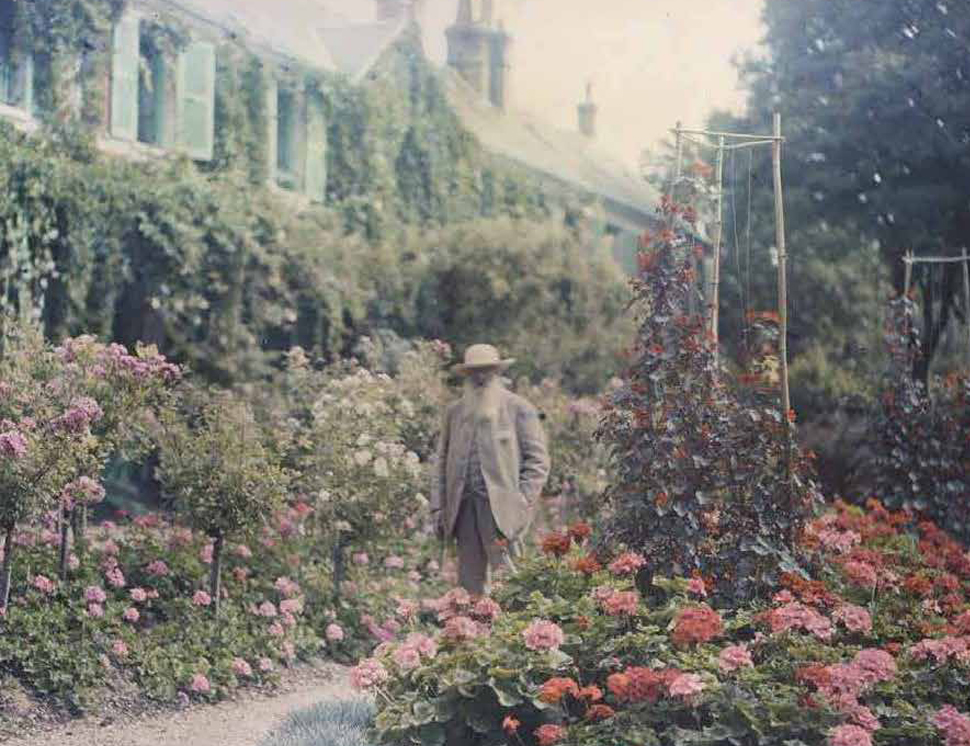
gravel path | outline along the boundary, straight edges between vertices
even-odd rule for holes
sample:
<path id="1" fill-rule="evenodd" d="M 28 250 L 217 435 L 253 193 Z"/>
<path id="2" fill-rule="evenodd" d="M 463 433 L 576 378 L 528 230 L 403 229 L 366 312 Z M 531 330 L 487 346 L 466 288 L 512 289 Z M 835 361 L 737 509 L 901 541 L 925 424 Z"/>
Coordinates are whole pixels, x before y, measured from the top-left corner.
<path id="1" fill-rule="evenodd" d="M 346 668 L 334 665 L 309 680 L 302 680 L 288 684 L 275 695 L 244 693 L 234 700 L 212 705 L 199 705 L 157 716 L 127 718 L 104 724 L 102 718 L 83 719 L 25 737 L 0 742 L 10 746 L 257 746 L 290 712 L 310 706 L 324 699 L 346 698 L 356 695 L 349 685 Z"/>

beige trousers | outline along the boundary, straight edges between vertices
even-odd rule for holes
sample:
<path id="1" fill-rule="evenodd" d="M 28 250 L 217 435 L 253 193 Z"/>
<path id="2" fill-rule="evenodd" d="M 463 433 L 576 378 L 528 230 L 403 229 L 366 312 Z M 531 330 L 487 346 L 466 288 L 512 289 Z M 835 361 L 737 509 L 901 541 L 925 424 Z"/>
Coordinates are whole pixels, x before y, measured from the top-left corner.
<path id="1" fill-rule="evenodd" d="M 515 549 L 501 534 L 496 526 L 487 495 L 480 492 L 467 490 L 463 496 L 455 528 L 458 558 L 458 584 L 472 595 L 482 595 L 488 592 L 491 578 L 495 570 L 514 570 L 512 555 Z"/>

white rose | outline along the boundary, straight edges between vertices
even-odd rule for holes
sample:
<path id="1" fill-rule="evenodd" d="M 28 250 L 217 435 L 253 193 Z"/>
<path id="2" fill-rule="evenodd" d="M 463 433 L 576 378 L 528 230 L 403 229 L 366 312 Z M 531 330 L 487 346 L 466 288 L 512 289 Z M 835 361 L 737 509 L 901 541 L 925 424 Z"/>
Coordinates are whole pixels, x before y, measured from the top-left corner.
<path id="1" fill-rule="evenodd" d="M 362 466 L 366 465 L 371 459 L 372 455 L 370 451 L 366 449 L 362 449 L 355 452 L 353 456 L 353 459 L 357 465 Z"/>

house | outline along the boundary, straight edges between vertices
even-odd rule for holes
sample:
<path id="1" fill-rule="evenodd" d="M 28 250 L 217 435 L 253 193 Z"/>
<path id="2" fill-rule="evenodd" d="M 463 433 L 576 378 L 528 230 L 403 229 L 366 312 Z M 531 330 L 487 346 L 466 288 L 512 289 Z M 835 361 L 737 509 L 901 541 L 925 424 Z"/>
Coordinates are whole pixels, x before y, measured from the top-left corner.
<path id="1" fill-rule="evenodd" d="M 104 84 L 103 109 L 96 113 L 98 142 L 105 151 L 134 158 L 160 157 L 179 152 L 202 164 L 212 161 L 218 134 L 217 49 L 229 39 L 243 46 L 272 69 L 261 91 L 265 125 L 260 135 L 267 183 L 317 202 L 327 201 L 328 122 L 323 96 L 293 70 L 311 70 L 332 74 L 362 86 L 387 49 L 416 22 L 415 0 L 375 0 L 373 20 L 349 23 L 328 10 L 328 0 L 131 0 L 112 21 L 109 36 L 87 40 L 74 61 L 75 83 L 66 104 L 78 116 L 85 96 L 84 85 Z M 457 0 L 455 23 L 447 30 L 448 60 L 442 75 L 449 102 L 463 125 L 494 158 L 507 160 L 539 178 L 547 194 L 577 196 L 598 204 L 601 227 L 629 255 L 637 235 L 654 222 L 658 194 L 644 181 L 596 146 L 596 107 L 590 91 L 577 108 L 577 130 L 567 133 L 513 109 L 508 91 L 513 87 L 512 38 L 496 17 L 493 0 Z M 37 89 L 39 68 L 51 62 L 43 53 L 26 52 L 18 45 L 17 8 L 23 0 L 0 0 L 0 115 L 26 130 L 36 128 L 42 107 Z M 99 53 L 108 60 L 103 71 L 93 70 Z"/>

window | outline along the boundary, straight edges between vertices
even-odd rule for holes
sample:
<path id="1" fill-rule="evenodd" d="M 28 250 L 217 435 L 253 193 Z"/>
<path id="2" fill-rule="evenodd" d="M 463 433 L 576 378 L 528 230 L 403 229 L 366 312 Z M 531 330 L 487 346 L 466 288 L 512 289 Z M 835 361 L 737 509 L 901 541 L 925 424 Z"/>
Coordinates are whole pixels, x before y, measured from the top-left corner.
<path id="1" fill-rule="evenodd" d="M 213 154 L 214 138 L 215 70 L 215 51 L 213 45 L 205 42 L 192 42 L 180 53 L 176 64 L 169 63 L 144 31 L 138 14 L 129 12 L 122 15 L 115 26 L 113 35 L 110 116 L 110 132 L 115 138 L 161 146 L 177 145 L 194 160 L 210 160 Z"/>
<path id="2" fill-rule="evenodd" d="M 0 103 L 29 112 L 33 111 L 33 60 L 31 56 L 18 54 L 15 43 L 16 33 L 16 2 L 12 0 L 0 0 Z"/>
<path id="3" fill-rule="evenodd" d="M 298 188 L 298 122 L 296 94 L 289 90 L 279 89 L 277 93 L 277 105 L 276 178 L 280 186 L 292 189 Z"/>

